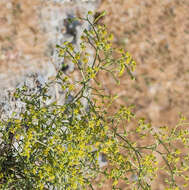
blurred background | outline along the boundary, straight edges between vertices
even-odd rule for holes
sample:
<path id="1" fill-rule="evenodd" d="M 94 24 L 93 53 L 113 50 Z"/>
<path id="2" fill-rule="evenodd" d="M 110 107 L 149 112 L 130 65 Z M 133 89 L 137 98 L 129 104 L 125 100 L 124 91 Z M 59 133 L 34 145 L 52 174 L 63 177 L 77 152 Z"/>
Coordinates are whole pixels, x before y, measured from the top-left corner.
<path id="1" fill-rule="evenodd" d="M 119 96 L 118 103 L 126 105 L 135 104 L 134 110 L 137 116 L 147 118 L 156 127 L 164 125 L 174 126 L 178 120 L 180 112 L 189 118 L 189 10 L 189 1 L 185 0 L 116 0 L 86 1 L 78 0 L 72 1 L 56 0 L 0 0 L 0 86 L 1 90 L 16 87 L 29 73 L 36 72 L 49 76 L 54 72 L 51 64 L 54 48 L 57 42 L 60 42 L 64 38 L 68 39 L 72 37 L 73 33 L 68 35 L 68 28 L 63 21 L 71 14 L 78 16 L 84 16 L 89 9 L 98 14 L 105 10 L 108 14 L 100 21 L 108 26 L 110 32 L 114 33 L 114 45 L 121 47 L 130 52 L 137 64 L 135 73 L 136 81 L 131 81 L 126 73 L 121 79 L 121 84 L 118 88 L 115 83 L 107 76 L 100 76 L 110 94 L 116 94 Z M 155 190 L 164 189 L 160 180 L 154 187 Z"/>
<path id="2" fill-rule="evenodd" d="M 127 77 L 123 77 L 122 84 L 120 89 L 115 88 L 109 89 L 117 92 L 121 97 L 122 103 L 130 104 L 134 103 L 136 106 L 136 113 L 149 118 L 155 125 L 165 124 L 174 125 L 178 118 L 178 113 L 181 112 L 187 116 L 189 116 L 189 10 L 189 1 L 181 0 L 141 0 L 103 0 L 99 8 L 106 10 L 108 14 L 103 21 L 116 36 L 115 41 L 116 46 L 122 46 L 131 53 L 137 63 L 136 71 L 135 75 L 137 79 L 135 82 L 131 82 Z"/>

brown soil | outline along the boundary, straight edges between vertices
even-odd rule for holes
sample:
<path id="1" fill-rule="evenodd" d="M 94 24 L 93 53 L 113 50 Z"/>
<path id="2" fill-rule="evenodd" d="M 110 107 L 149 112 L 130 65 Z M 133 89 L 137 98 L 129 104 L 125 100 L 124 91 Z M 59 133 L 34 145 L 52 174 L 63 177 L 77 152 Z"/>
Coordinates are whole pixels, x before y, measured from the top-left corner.
<path id="1" fill-rule="evenodd" d="M 29 72 L 34 71 L 42 66 L 42 60 L 44 60 L 44 50 L 46 46 L 45 41 L 46 41 L 45 36 L 40 29 L 37 17 L 37 7 L 40 6 L 40 1 L 36 0 L 31 2 L 26 0 L 24 3 L 20 3 L 20 2 L 16 0 L 10 1 L 1 1 L 0 4 L 1 15 L 0 16 L 0 68 L 1 82 L 0 86 L 6 88 L 10 87 L 14 84 L 15 86 L 15 81 L 19 76 Z"/>
<path id="2" fill-rule="evenodd" d="M 113 93 L 117 93 L 120 97 L 120 102 L 127 105 L 132 104 L 136 105 L 135 114 L 148 117 L 154 125 L 168 124 L 173 126 L 178 120 L 178 113 L 182 112 L 185 116 L 189 116 L 189 101 L 188 97 L 189 93 L 189 66 L 188 62 L 189 58 L 189 2 L 180 0 L 171 1 L 169 0 L 146 0 L 142 1 L 136 0 L 104 0 L 101 5 L 98 11 L 107 10 L 107 15 L 103 21 L 114 34 L 116 36 L 115 40 L 115 44 L 123 47 L 132 54 L 137 64 L 135 75 L 136 77 L 136 81 L 131 81 L 128 76 L 121 77 L 121 84 L 119 87 L 115 86 L 113 82 L 109 80 L 102 80 L 106 82 L 107 88 Z"/>
<path id="3" fill-rule="evenodd" d="M 113 80 L 107 75 L 99 76 L 100 79 L 106 87 L 108 93 L 119 95 L 119 98 L 113 106 L 112 112 L 117 108 L 119 104 L 128 105 L 134 104 L 135 106 L 134 111 L 137 117 L 143 117 L 148 119 L 154 127 L 158 127 L 162 125 L 167 125 L 171 127 L 175 126 L 179 119 L 179 113 L 183 113 L 188 119 L 189 115 L 189 101 L 188 97 L 189 93 L 189 66 L 188 62 L 189 58 L 189 2 L 180 0 L 171 1 L 169 0 L 142 0 L 103 0 L 98 11 L 107 11 L 107 15 L 102 22 L 106 24 L 110 30 L 115 36 L 114 44 L 117 46 L 121 46 L 131 53 L 137 64 L 136 70 L 134 74 L 136 77 L 136 81 L 131 81 L 127 75 L 127 74 L 120 79 L 121 83 L 118 87 Z M 153 185 L 153 190 L 161 190 L 165 189 L 163 181 L 165 176 L 159 175 L 161 176 Z M 105 183 L 105 185 L 102 189 L 111 189 L 108 183 Z M 122 189 L 127 189 L 129 188 L 123 185 Z"/>

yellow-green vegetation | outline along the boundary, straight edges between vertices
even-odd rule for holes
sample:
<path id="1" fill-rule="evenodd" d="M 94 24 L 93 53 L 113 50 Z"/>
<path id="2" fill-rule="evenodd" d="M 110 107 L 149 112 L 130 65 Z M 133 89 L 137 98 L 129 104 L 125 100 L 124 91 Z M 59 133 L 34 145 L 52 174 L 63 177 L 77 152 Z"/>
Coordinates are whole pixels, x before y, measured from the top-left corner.
<path id="1" fill-rule="evenodd" d="M 164 173 L 167 190 L 182 189 L 188 184 L 189 155 L 187 152 L 189 144 L 189 131 L 183 115 L 179 123 L 174 127 L 170 128 L 166 126 L 155 128 L 148 123 L 143 119 L 136 120 L 135 114 L 132 111 L 132 107 L 126 107 L 123 105 L 111 115 L 108 111 L 108 106 L 113 103 L 114 96 L 108 96 L 103 90 L 101 83 L 97 80 L 97 75 L 108 72 L 119 85 L 119 77 L 126 73 L 134 80 L 132 73 L 136 65 L 130 54 L 122 49 L 115 49 L 112 44 L 113 35 L 108 33 L 106 26 L 96 24 L 97 20 L 92 22 L 89 18 L 90 11 L 86 18 L 79 18 L 90 24 L 90 30 L 86 29 L 81 37 L 80 50 L 76 51 L 73 45 L 68 42 L 57 46 L 60 56 L 70 60 L 74 63 L 81 77 L 81 81 L 74 81 L 70 79 L 68 75 L 60 70 L 54 80 L 45 85 L 36 93 L 32 93 L 27 85 L 25 85 L 14 92 L 14 98 L 19 100 L 25 103 L 25 109 L 20 113 L 0 122 L 1 145 L 0 146 L 0 189 L 58 189 L 62 190 L 87 189 L 95 189 L 94 180 L 100 176 L 101 183 L 106 180 L 110 180 L 112 184 L 112 189 L 120 189 L 120 182 L 125 184 L 125 189 L 152 189 L 151 183 L 158 178 L 159 171 Z M 56 101 L 47 105 L 46 101 L 51 98 L 48 94 L 48 89 L 54 82 L 61 87 L 63 92 L 66 92 L 66 97 L 72 95 L 74 99 L 60 106 Z M 107 167 L 99 167 L 98 157 L 101 153 L 105 154 L 108 163 Z M 95 51 L 93 63 L 89 64 L 89 55 L 88 48 L 91 48 Z M 135 121 L 136 126 L 133 126 L 132 130 L 127 128 L 130 121 Z M 88 108 L 84 107 L 82 100 L 84 99 L 88 102 Z M 114 57 L 114 53 L 119 54 L 118 58 Z M 91 91 L 87 97 L 86 91 Z M 163 164 L 159 165 L 160 160 Z M 132 139 L 136 137 L 137 141 Z M 97 19 L 104 15 L 102 14 Z"/>

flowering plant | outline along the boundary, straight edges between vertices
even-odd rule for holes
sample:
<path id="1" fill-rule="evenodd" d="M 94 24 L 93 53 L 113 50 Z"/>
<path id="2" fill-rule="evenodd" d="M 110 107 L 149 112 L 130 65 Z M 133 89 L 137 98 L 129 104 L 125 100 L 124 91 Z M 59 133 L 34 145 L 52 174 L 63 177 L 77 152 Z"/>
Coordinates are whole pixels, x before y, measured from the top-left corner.
<path id="1" fill-rule="evenodd" d="M 129 122 L 136 119 L 131 107 L 122 106 L 112 114 L 107 110 L 117 96 L 108 96 L 103 90 L 103 86 L 97 76 L 106 72 L 110 74 L 119 85 L 119 79 L 125 72 L 134 80 L 133 74 L 136 64 L 129 53 L 121 49 L 114 48 L 112 44 L 113 35 L 109 34 L 105 25 L 97 25 L 97 20 L 105 14 L 100 15 L 97 19 L 92 22 L 89 18 L 90 13 L 89 11 L 87 17 L 80 19 L 89 23 L 90 29 L 85 29 L 81 37 L 80 50 L 76 50 L 72 43 L 66 42 L 61 45 L 57 45 L 59 56 L 75 64 L 76 71 L 79 75 L 80 80 L 74 80 L 71 76 L 60 69 L 55 78 L 42 86 L 37 85 L 37 91 L 32 91 L 26 84 L 20 88 L 16 89 L 13 98 L 23 103 L 22 111 L 12 114 L 12 116 L 6 119 L 2 119 L 0 123 L 0 185 L 1 189 L 64 189 L 68 190 L 79 189 L 95 189 L 98 180 L 98 186 L 103 185 L 103 181 L 109 181 L 111 185 L 112 189 L 123 189 L 127 188 L 138 189 L 151 189 L 154 181 L 158 176 L 161 169 L 165 176 L 166 189 L 183 189 L 188 183 L 189 155 L 185 153 L 189 146 L 189 133 L 185 119 L 182 115 L 180 122 L 174 128 L 170 129 L 166 126 L 156 129 L 143 119 L 139 119 L 132 130 L 128 129 Z M 54 88 L 54 84 L 64 96 L 62 102 L 53 99 L 49 92 L 49 88 Z M 88 49 L 93 49 L 94 57 L 91 61 L 91 51 Z M 117 59 L 114 55 L 115 52 L 120 55 Z M 148 143 L 144 143 L 146 138 Z M 138 138 L 137 142 L 134 138 Z"/>

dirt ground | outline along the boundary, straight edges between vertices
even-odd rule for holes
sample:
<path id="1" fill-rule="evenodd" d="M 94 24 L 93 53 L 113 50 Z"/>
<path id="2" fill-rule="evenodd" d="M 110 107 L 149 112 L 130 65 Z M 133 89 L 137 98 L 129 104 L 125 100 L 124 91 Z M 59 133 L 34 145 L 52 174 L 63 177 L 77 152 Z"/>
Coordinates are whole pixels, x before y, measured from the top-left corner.
<path id="1" fill-rule="evenodd" d="M 135 104 L 135 112 L 138 117 L 144 117 L 149 119 L 155 127 L 166 124 L 170 126 L 174 126 L 178 120 L 180 112 L 189 118 L 189 10 L 189 0 L 102 0 L 98 11 L 107 10 L 107 15 L 103 20 L 115 37 L 114 44 L 123 47 L 130 52 L 137 63 L 136 72 L 134 73 L 136 77 L 136 81 L 131 81 L 128 76 L 121 77 L 121 84 L 118 88 L 114 82 L 105 76 L 101 76 L 110 93 L 115 93 L 119 95 L 118 103 L 126 105 Z M 39 23 L 37 10 L 41 5 L 39 0 L 26 1 L 12 0 L 0 0 L 0 85 L 3 89 L 15 83 L 15 78 L 23 73 L 32 71 L 37 69 L 43 69 L 48 58 L 47 49 L 47 37 L 41 29 Z M 154 190 L 159 190 L 164 189 L 163 185 L 159 182 L 155 185 Z"/>
<path id="2" fill-rule="evenodd" d="M 133 104 L 135 105 L 134 111 L 137 117 L 143 117 L 148 119 L 154 127 L 158 127 L 162 125 L 167 125 L 171 127 L 175 126 L 179 118 L 179 113 L 183 114 L 189 119 L 189 61 L 189 1 L 181 0 L 142 0 L 103 0 L 98 11 L 107 11 L 107 15 L 102 22 L 106 24 L 110 30 L 115 36 L 115 40 L 114 42 L 116 46 L 121 46 L 132 54 L 133 58 L 137 63 L 136 72 L 135 70 L 136 81 L 132 81 L 126 75 L 121 78 L 121 83 L 119 87 L 116 86 L 115 82 L 106 76 L 100 76 L 100 77 L 110 94 L 116 94 L 120 97 L 114 105 L 115 109 L 120 104 L 128 105 Z M 161 190 L 165 189 L 163 182 L 163 174 L 153 185 L 153 190 Z M 109 183 L 103 189 L 110 189 Z"/>
<path id="3" fill-rule="evenodd" d="M 174 125 L 178 118 L 178 113 L 180 112 L 189 117 L 189 61 L 189 5 L 189 1 L 181 0 L 150 0 L 152 1 L 144 0 L 103 0 L 99 10 L 107 10 L 107 15 L 103 21 L 116 36 L 115 41 L 116 44 L 123 47 L 132 54 L 137 64 L 135 75 L 136 77 L 136 81 L 129 80 L 127 76 L 121 78 L 121 84 L 119 88 L 113 86 L 112 81 L 104 80 L 111 92 L 116 93 L 120 96 L 121 101 L 120 102 L 127 105 L 132 104 L 136 105 L 135 114 L 148 117 L 154 125 L 160 125 L 165 124 Z"/>

